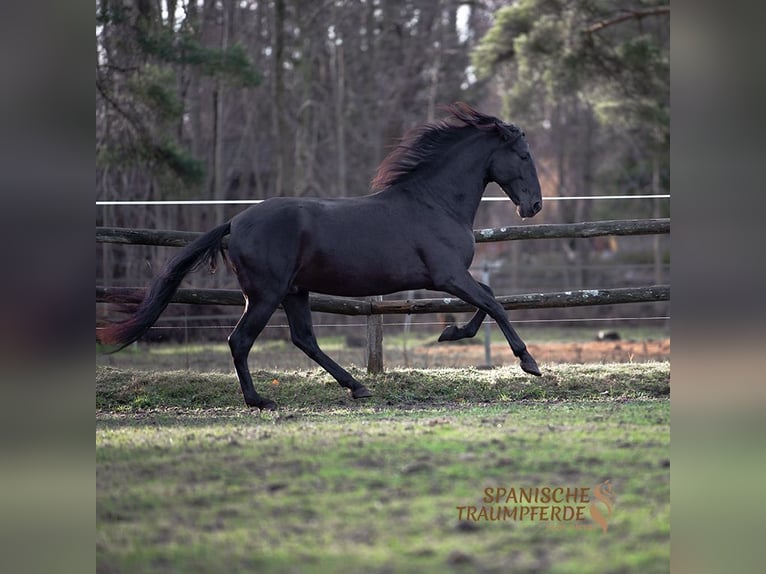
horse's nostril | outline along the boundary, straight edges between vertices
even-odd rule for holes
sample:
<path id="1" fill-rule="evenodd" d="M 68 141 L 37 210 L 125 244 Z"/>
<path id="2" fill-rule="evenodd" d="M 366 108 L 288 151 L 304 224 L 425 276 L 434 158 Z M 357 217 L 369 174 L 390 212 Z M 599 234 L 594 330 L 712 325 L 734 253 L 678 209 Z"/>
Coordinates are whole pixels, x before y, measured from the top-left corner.
<path id="1" fill-rule="evenodd" d="M 540 201 L 538 201 L 533 204 L 533 209 L 535 213 L 539 212 L 542 208 L 542 205 Z"/>

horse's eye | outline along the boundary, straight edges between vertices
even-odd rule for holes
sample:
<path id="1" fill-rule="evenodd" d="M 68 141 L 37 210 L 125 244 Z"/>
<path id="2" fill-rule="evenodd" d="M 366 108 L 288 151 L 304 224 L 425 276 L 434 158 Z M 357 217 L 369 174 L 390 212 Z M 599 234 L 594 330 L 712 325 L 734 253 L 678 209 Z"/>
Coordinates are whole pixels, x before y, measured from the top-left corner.
<path id="1" fill-rule="evenodd" d="M 528 153 L 520 153 L 519 156 L 522 160 L 527 160 L 530 158 L 530 154 Z"/>

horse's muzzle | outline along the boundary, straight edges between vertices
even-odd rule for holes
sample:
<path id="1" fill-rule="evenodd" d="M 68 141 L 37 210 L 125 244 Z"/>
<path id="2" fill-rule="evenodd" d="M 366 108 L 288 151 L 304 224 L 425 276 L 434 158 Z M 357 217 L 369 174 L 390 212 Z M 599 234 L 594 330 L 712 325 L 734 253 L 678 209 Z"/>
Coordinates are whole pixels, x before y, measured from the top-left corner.
<path id="1" fill-rule="evenodd" d="M 540 212 L 542 208 L 542 201 L 535 201 L 531 206 L 527 205 L 521 205 L 517 206 L 517 214 L 522 218 L 530 218 Z"/>

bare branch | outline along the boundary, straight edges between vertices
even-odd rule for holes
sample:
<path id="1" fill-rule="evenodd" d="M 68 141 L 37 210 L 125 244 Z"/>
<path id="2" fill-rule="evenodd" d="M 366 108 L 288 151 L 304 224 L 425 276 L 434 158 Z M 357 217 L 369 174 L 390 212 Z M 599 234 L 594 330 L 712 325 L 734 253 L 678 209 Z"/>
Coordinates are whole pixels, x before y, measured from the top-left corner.
<path id="1" fill-rule="evenodd" d="M 610 26 L 612 26 L 628 20 L 640 20 L 646 17 L 657 15 L 670 14 L 670 6 L 667 5 L 643 10 L 632 10 L 611 19 L 600 21 L 586 29 L 585 32 L 592 34 Z"/>

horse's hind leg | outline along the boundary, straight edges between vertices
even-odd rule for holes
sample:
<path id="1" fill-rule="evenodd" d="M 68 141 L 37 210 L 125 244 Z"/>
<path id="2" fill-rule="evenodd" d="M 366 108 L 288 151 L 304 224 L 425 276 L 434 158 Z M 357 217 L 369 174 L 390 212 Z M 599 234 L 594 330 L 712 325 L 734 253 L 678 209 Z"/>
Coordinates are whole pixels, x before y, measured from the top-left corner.
<path id="1" fill-rule="evenodd" d="M 454 341 L 466 338 L 471 338 L 475 336 L 480 328 L 487 314 L 479 308 L 474 315 L 466 325 L 459 327 L 456 325 L 451 325 L 445 328 L 438 340 L 439 342 L 448 341 Z M 494 296 L 489 286 L 477 282 L 479 286 L 486 290 L 490 295 Z"/>
<path id="2" fill-rule="evenodd" d="M 255 301 L 251 298 L 247 298 L 245 311 L 228 339 L 229 344 L 235 368 L 246 404 L 251 407 L 256 407 L 260 409 L 276 409 L 276 403 L 259 395 L 255 390 L 247 362 L 248 356 L 255 340 L 267 323 L 278 304 L 271 305 L 267 303 Z"/>
<path id="3" fill-rule="evenodd" d="M 540 377 L 541 373 L 536 362 L 527 350 L 525 344 L 510 324 L 504 309 L 497 301 L 489 288 L 476 282 L 467 271 L 462 274 L 450 277 L 444 284 L 436 285 L 437 289 L 443 290 L 456 296 L 468 303 L 487 313 L 498 325 L 505 336 L 513 352 L 520 360 L 520 367 L 526 372 Z"/>
<path id="4" fill-rule="evenodd" d="M 363 385 L 323 352 L 319 347 L 312 326 L 309 296 L 307 291 L 301 291 L 297 293 L 287 295 L 282 301 L 282 305 L 287 317 L 291 333 L 292 342 L 308 356 L 317 363 L 336 379 L 340 385 L 350 390 L 352 397 L 356 399 L 369 397 L 373 394 Z"/>

